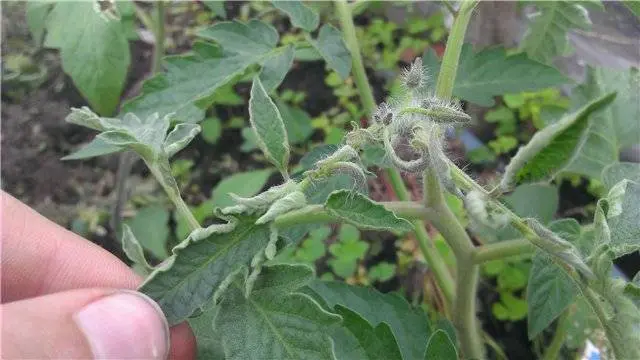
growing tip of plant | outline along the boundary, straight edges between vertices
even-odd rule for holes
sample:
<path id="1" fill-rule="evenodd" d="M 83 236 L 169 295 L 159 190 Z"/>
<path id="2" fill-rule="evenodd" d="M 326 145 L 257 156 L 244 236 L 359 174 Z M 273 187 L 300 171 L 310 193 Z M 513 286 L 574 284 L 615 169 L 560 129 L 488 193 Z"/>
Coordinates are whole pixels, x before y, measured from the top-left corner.
<path id="1" fill-rule="evenodd" d="M 419 56 L 414 61 L 409 67 L 403 71 L 401 77 L 402 83 L 407 89 L 411 90 L 415 90 L 421 88 L 424 84 L 424 79 L 425 77 L 422 60 Z"/>

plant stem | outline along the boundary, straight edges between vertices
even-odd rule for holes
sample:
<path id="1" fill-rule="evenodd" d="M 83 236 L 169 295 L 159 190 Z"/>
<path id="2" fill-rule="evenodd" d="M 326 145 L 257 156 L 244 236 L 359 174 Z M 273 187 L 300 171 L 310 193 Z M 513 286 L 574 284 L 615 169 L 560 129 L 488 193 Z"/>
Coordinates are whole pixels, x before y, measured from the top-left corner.
<path id="1" fill-rule="evenodd" d="M 437 97 L 444 99 L 450 99 L 455 82 L 455 80 L 460 54 L 466 30 L 473 10 L 477 4 L 478 0 L 470 0 L 461 2 L 460 9 L 457 14 L 447 41 L 446 47 L 436 85 L 435 93 Z"/>
<path id="2" fill-rule="evenodd" d="M 337 0 L 335 3 L 337 15 L 339 19 L 345 38 L 346 44 L 352 56 L 352 69 L 354 78 L 362 104 L 367 116 L 371 116 L 375 112 L 376 104 L 374 96 L 367 77 L 362 58 L 350 7 L 344 0 Z M 433 245 L 433 243 L 424 227 L 423 221 L 413 221 L 415 235 L 424 257 L 434 274 L 437 282 L 445 297 L 448 301 L 452 301 L 454 290 L 453 279 L 442 258 Z M 395 169 L 391 168 L 386 171 L 393 189 L 399 200 L 407 202 L 411 201 L 409 192 L 407 190 L 400 173 Z"/>
<path id="3" fill-rule="evenodd" d="M 151 162 L 143 159 L 150 171 L 161 185 L 169 198 L 173 203 L 175 205 L 178 212 L 187 222 L 191 231 L 202 228 L 190 210 L 188 206 L 181 197 L 179 189 L 175 180 L 171 174 L 171 171 L 168 159 L 159 159 L 155 162 Z"/>
<path id="4" fill-rule="evenodd" d="M 164 56 L 165 48 L 165 5 L 163 0 L 156 2 L 155 7 L 156 13 L 153 30 L 154 31 L 155 43 L 154 51 L 153 55 L 152 72 L 154 74 L 161 70 L 162 62 L 162 57 Z"/>
<path id="5" fill-rule="evenodd" d="M 559 354 L 565 339 L 567 330 L 569 324 L 568 319 L 569 310 L 565 309 L 565 310 L 560 316 L 557 322 L 556 330 L 552 340 L 550 344 L 545 351 L 543 355 L 543 360 L 555 360 L 559 358 Z"/>
<path id="6" fill-rule="evenodd" d="M 474 261 L 475 249 L 471 240 L 463 227 L 444 201 L 443 190 L 434 169 L 427 169 L 424 173 L 424 197 L 423 202 L 433 210 L 434 216 L 431 221 L 449 244 L 456 257 L 457 270 L 456 275 L 456 294 L 454 302 L 454 324 L 458 333 L 464 358 L 484 359 L 484 351 L 476 316 L 475 299 L 479 275 L 478 265 Z M 476 0 L 463 2 L 454 22 L 448 39 L 435 90 L 436 96 L 448 101 L 452 95 L 460 55 L 465 33 L 473 10 L 477 4 Z"/>
<path id="7" fill-rule="evenodd" d="M 345 39 L 347 47 L 351 53 L 352 61 L 352 69 L 354 78 L 361 100 L 363 108 L 369 117 L 376 110 L 376 103 L 366 73 L 360 51 L 354 23 L 353 22 L 351 10 L 345 0 L 337 0 L 335 3 L 337 13 Z"/>
<path id="8" fill-rule="evenodd" d="M 517 239 L 515 240 L 511 240 L 495 243 L 485 245 L 476 248 L 474 259 L 474 262 L 481 263 L 494 260 L 498 260 L 513 256 L 528 256 L 532 254 L 535 248 L 528 239 Z"/>

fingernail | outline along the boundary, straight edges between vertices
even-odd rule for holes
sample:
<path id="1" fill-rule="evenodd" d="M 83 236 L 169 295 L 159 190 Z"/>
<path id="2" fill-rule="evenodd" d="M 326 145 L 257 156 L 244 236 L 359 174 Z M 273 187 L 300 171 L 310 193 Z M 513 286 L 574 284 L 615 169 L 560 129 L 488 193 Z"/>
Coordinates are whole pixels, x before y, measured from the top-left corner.
<path id="1" fill-rule="evenodd" d="M 167 321 L 158 305 L 152 300 L 141 293 L 130 291 L 124 291 L 100 299 L 86 306 L 74 315 L 74 319 L 79 328 L 85 336 L 95 359 L 164 359 L 168 356 L 169 344 L 169 329 Z"/>

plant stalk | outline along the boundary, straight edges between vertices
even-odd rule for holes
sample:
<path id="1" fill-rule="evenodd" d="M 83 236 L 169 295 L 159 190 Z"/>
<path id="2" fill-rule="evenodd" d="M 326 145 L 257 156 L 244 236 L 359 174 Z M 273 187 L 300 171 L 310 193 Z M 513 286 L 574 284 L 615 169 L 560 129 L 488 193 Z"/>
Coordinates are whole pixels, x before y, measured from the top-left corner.
<path id="1" fill-rule="evenodd" d="M 153 56 L 152 70 L 152 74 L 155 74 L 161 70 L 162 62 L 162 58 L 165 52 L 165 5 L 163 0 L 161 0 L 155 3 L 155 11 L 154 32 L 155 44 Z"/>
<path id="2" fill-rule="evenodd" d="M 550 344 L 545 351 L 543 355 L 543 360 L 555 360 L 560 358 L 559 354 L 566 337 L 566 335 L 569 323 L 568 320 L 569 311 L 567 308 L 560 316 L 557 322 L 555 333 Z"/>
<path id="3" fill-rule="evenodd" d="M 456 294 L 454 302 L 454 324 L 459 335 L 462 351 L 465 358 L 484 359 L 484 349 L 480 334 L 480 328 L 477 322 L 475 300 L 479 276 L 479 266 L 474 262 L 475 250 L 474 245 L 463 227 L 444 201 L 443 190 L 439 180 L 434 170 L 427 168 L 424 173 L 424 197 L 423 202 L 433 210 L 434 216 L 431 221 L 448 243 L 455 255 L 457 268 L 456 277 Z M 449 35 L 435 90 L 436 96 L 444 100 L 449 100 L 452 96 L 459 59 L 466 30 L 473 10 L 477 4 L 477 0 L 463 2 L 456 17 Z"/>
<path id="4" fill-rule="evenodd" d="M 479 263 L 502 259 L 514 256 L 531 256 L 535 248 L 528 239 L 517 239 L 484 245 L 476 248 L 474 259 L 474 262 Z"/>
<path id="5" fill-rule="evenodd" d="M 362 58 L 350 7 L 345 0 L 337 0 L 335 3 L 336 11 L 345 38 L 346 44 L 352 56 L 352 71 L 362 104 L 367 116 L 371 116 L 376 111 L 376 103 L 366 73 Z M 424 227 L 423 221 L 413 221 L 415 235 L 424 257 L 434 274 L 437 282 L 445 297 L 448 301 L 452 300 L 454 293 L 453 279 L 442 258 L 433 245 L 433 243 Z M 387 170 L 387 174 L 390 180 L 391 185 L 399 200 L 407 202 L 411 201 L 409 193 L 399 172 L 392 168 Z"/>

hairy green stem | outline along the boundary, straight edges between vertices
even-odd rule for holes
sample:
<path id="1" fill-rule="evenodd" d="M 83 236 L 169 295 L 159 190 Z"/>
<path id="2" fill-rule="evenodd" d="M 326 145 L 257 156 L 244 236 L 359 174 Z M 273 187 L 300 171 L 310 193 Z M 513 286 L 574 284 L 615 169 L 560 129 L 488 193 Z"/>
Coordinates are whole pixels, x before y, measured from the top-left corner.
<path id="1" fill-rule="evenodd" d="M 484 359 L 484 350 L 476 315 L 475 300 L 479 276 L 479 267 L 474 261 L 475 248 L 465 229 L 451 211 L 444 200 L 442 187 L 434 169 L 427 169 L 424 173 L 425 184 L 424 193 L 424 203 L 432 209 L 435 215 L 431 220 L 434 225 L 441 233 L 452 249 L 456 257 L 457 270 L 456 275 L 456 294 L 454 302 L 454 324 L 458 333 L 464 358 Z M 459 59 L 466 30 L 473 10 L 477 4 L 476 0 L 463 2 L 454 22 L 448 39 L 435 90 L 436 96 L 444 100 L 449 100 L 452 96 Z"/>
<path id="2" fill-rule="evenodd" d="M 444 99 L 450 99 L 455 82 L 459 59 L 466 30 L 473 11 L 479 0 L 468 0 L 462 2 L 460 8 L 457 14 L 447 41 L 446 47 L 436 85 L 435 94 L 438 97 Z"/>
<path id="3" fill-rule="evenodd" d="M 376 111 L 376 102 L 365 71 L 350 7 L 345 0 L 338 0 L 335 2 L 336 12 L 345 38 L 346 44 L 352 56 L 352 70 L 357 89 L 364 109 L 368 117 Z M 452 301 L 454 290 L 453 279 L 442 258 L 435 248 L 426 230 L 422 221 L 413 221 L 415 235 L 424 257 L 434 274 L 437 282 L 445 297 L 448 301 Z M 390 180 L 391 185 L 399 200 L 404 201 L 411 201 L 409 192 L 407 190 L 400 173 L 395 169 L 392 168 L 387 170 L 387 174 Z"/>
<path id="4" fill-rule="evenodd" d="M 565 340 L 567 331 L 569 325 L 568 316 L 570 311 L 566 309 L 560 316 L 557 322 L 556 330 L 551 342 L 545 351 L 543 355 L 543 360 L 555 360 L 559 358 L 560 351 Z"/>
<path id="5" fill-rule="evenodd" d="M 160 159 L 154 162 L 145 161 L 146 164 L 150 171 L 161 185 L 169 198 L 176 207 L 178 212 L 187 222 L 191 231 L 201 228 L 201 227 L 189 208 L 182 198 L 176 182 L 171 173 L 169 162 L 167 159 Z"/>
<path id="6" fill-rule="evenodd" d="M 502 259 L 514 256 L 531 256 L 535 248 L 528 239 L 517 239 L 484 245 L 476 248 L 474 259 L 474 262 L 479 263 Z"/>
<path id="7" fill-rule="evenodd" d="M 156 13 L 154 21 L 154 30 L 155 44 L 153 56 L 152 73 L 154 74 L 160 71 L 165 50 L 165 5 L 163 0 L 155 2 L 155 7 Z"/>

